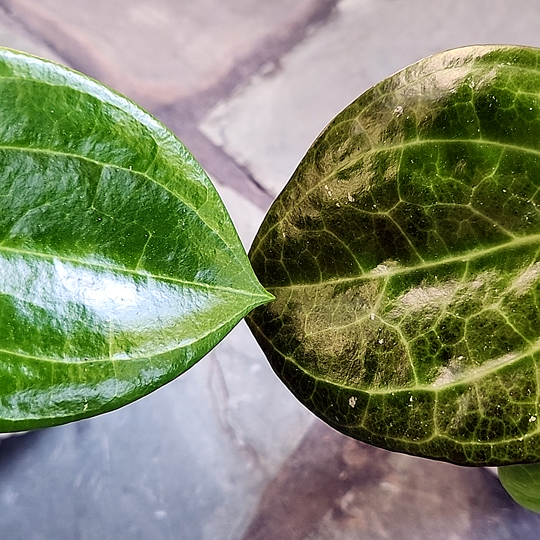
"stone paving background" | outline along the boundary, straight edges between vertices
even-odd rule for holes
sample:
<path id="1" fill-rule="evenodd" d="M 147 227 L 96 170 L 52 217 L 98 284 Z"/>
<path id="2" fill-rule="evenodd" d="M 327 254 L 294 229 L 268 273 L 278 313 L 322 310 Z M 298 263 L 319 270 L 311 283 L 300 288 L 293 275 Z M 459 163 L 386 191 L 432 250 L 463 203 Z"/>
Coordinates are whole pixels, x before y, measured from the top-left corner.
<path id="1" fill-rule="evenodd" d="M 466 469 L 374 449 L 333 432 L 305 411 L 276 379 L 243 323 L 212 353 L 182 377 L 139 402 L 103 417 L 5 440 L 0 446 L 0 539 L 5 540 L 148 540 L 413 540 L 527 540 L 540 538 L 540 517 L 515 506 L 489 470 Z M 247 247 L 273 198 L 280 191 L 313 139 L 332 117 L 368 87 L 410 63 L 446 48 L 478 43 L 511 43 L 540 46 L 540 5 L 530 0 L 196 0 L 0 0 L 0 44 L 29 52 L 63 63 L 102 81 L 141 104 L 176 132 L 214 179 Z"/>

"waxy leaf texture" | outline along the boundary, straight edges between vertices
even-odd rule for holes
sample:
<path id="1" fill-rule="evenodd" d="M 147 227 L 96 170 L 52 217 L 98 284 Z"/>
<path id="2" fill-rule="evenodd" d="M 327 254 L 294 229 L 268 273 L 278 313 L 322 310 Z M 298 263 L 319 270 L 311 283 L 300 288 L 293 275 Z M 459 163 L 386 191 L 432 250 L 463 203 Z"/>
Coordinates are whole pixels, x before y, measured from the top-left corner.
<path id="1" fill-rule="evenodd" d="M 409 67 L 373 87 L 340 113 L 320 135 L 267 215 L 249 255 L 259 280 L 276 298 L 275 302 L 256 309 L 248 318 L 250 326 L 278 375 L 305 405 L 332 426 L 353 437 L 392 450 L 469 465 L 525 463 L 540 460 L 540 50 L 507 46 L 485 46 L 459 49 L 438 54 Z"/>
<path id="2" fill-rule="evenodd" d="M 506 490 L 517 503 L 526 508 L 535 512 L 540 513 L 540 463 L 532 463 L 528 464 L 519 464 L 506 466 L 498 468 L 498 476 L 501 483 Z"/>
<path id="3" fill-rule="evenodd" d="M 162 125 L 132 103 L 88 78 L 55 64 L 8 50 L 0 50 L 0 431 L 28 429 L 61 423 L 114 409 L 152 391 L 189 368 L 227 334 L 248 311 L 271 298 L 259 285 L 228 215 L 211 182 L 183 145 Z"/>

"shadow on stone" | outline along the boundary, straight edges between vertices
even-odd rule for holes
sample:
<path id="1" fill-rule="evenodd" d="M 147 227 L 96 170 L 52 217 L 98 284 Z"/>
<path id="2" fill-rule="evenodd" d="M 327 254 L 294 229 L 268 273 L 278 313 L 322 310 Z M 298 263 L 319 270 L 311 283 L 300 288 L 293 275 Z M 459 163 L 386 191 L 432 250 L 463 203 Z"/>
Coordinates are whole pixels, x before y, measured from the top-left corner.
<path id="1" fill-rule="evenodd" d="M 317 422 L 265 490 L 256 513 L 242 540 L 273 540 L 277 538 L 292 540 L 373 540 L 393 538 L 407 539 L 428 538 L 435 540 L 491 540 L 495 538 L 511 538 L 515 540 L 537 538 L 540 527 L 540 516 L 520 507 L 508 496 L 495 476 L 481 468 L 467 468 L 391 452 L 372 447 L 344 436 Z"/>
<path id="2" fill-rule="evenodd" d="M 15 461 L 19 459 L 38 444 L 45 436 L 45 430 L 35 430 L 20 434 L 15 434 L 8 438 L 2 439 L 0 442 L 0 470 L 5 467 L 10 465 Z"/>

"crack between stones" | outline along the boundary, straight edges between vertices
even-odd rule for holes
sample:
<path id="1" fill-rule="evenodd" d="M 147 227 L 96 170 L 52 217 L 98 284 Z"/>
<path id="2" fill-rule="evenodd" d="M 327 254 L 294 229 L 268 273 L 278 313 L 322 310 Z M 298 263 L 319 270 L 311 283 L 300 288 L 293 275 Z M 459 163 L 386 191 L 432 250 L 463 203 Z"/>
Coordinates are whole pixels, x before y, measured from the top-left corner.
<path id="1" fill-rule="evenodd" d="M 229 419 L 230 397 L 223 371 L 220 363 L 212 352 L 209 356 L 210 373 L 209 373 L 208 386 L 216 415 L 223 430 L 239 453 L 245 456 L 258 471 L 262 474 L 263 478 L 269 478 L 270 474 L 264 465 L 255 447 L 239 435 Z"/>

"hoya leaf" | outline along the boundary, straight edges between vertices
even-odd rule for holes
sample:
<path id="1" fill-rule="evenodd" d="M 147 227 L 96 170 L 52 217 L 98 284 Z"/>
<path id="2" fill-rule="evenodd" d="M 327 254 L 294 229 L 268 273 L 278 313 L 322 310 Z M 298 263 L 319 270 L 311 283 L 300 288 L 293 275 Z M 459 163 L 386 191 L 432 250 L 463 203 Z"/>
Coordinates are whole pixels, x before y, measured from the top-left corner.
<path id="1" fill-rule="evenodd" d="M 114 409 L 144 395 L 184 372 L 221 340 L 248 311 L 271 298 L 258 283 L 230 219 L 212 184 L 186 148 L 163 126 L 131 102 L 78 73 L 39 59 L 4 49 L 0 51 L 0 431 L 20 430 L 57 424 Z"/>
<path id="2" fill-rule="evenodd" d="M 505 46 L 477 46 L 437 54 L 399 72 L 367 91 L 334 119 L 315 142 L 266 217 L 249 254 L 256 273 L 277 301 L 254 311 L 248 322 L 276 372 L 303 403 L 329 424 L 353 437 L 388 449 L 469 465 L 540 461 L 539 367 L 540 355 L 540 50 Z"/>
<path id="3" fill-rule="evenodd" d="M 514 500 L 523 507 L 535 512 L 540 513 L 540 463 L 532 463 L 530 464 L 520 464 L 507 466 L 498 468 L 498 475 L 502 485 Z"/>

